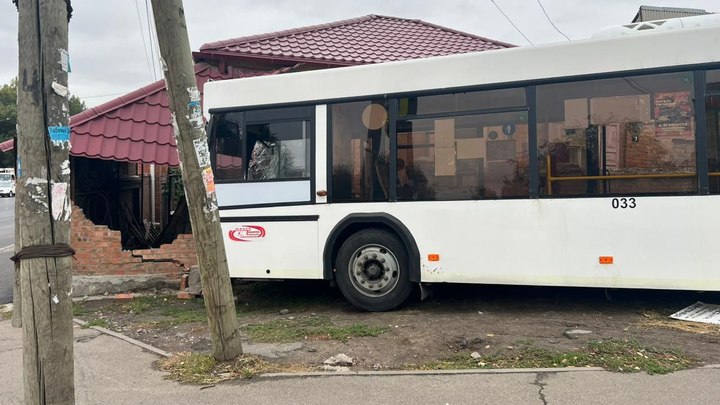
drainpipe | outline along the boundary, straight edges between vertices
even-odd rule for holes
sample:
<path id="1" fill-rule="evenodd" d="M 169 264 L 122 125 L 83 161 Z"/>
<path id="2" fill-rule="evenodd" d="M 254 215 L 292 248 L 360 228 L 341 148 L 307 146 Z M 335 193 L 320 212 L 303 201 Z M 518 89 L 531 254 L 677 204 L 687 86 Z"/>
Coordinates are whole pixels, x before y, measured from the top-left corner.
<path id="1" fill-rule="evenodd" d="M 156 196 L 155 183 L 155 164 L 150 164 L 150 205 L 151 221 L 153 225 L 156 221 L 156 215 L 155 200 Z"/>

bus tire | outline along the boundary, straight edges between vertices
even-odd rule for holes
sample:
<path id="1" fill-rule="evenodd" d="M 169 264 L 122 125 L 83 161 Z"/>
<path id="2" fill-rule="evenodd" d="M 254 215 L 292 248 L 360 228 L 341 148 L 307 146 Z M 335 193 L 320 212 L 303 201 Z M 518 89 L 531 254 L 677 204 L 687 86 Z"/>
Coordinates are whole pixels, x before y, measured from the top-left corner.
<path id="1" fill-rule="evenodd" d="M 344 296 L 350 303 L 363 310 L 374 312 L 390 310 L 404 303 L 407 299 L 412 289 L 409 277 L 408 254 L 402 242 L 393 234 L 384 230 L 372 228 L 360 231 L 352 235 L 343 243 L 338 252 L 335 269 L 335 277 L 337 285 Z"/>

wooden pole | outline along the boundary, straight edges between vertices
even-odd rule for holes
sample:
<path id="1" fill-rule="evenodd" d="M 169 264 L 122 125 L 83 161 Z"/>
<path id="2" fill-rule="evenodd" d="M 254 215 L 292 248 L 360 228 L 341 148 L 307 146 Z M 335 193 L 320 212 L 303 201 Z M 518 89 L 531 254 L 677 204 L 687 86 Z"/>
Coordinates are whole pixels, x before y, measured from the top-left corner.
<path id="1" fill-rule="evenodd" d="M 24 394 L 25 404 L 74 404 L 74 371 L 71 287 L 72 273 L 69 243 L 71 206 L 68 193 L 70 179 L 67 80 L 69 67 L 68 48 L 68 24 L 70 9 L 70 0 L 18 0 L 19 20 L 18 141 L 18 171 L 16 205 L 18 215 L 16 225 L 19 229 L 18 252 L 13 260 L 20 260 L 19 270 L 22 306 Z"/>
<path id="2" fill-rule="evenodd" d="M 11 323 L 12 327 L 18 328 L 22 328 L 22 310 L 21 289 L 20 266 L 20 262 L 15 262 L 14 265 L 13 301 L 13 314 Z M 18 200 L 16 197 L 15 212 L 14 247 L 16 255 L 20 249 L 20 244 L 21 236 L 20 205 L 16 203 Z M 14 144 L 16 153 L 17 155 L 17 136 Z"/>
<path id="3" fill-rule="evenodd" d="M 224 245 L 208 149 L 207 137 L 202 119 L 200 100 L 189 43 L 182 0 L 152 0 L 153 12 L 169 98 L 186 197 L 201 274 L 203 293 L 211 335 L 213 354 L 215 358 L 222 361 L 234 358 L 242 354 L 242 349 Z"/>

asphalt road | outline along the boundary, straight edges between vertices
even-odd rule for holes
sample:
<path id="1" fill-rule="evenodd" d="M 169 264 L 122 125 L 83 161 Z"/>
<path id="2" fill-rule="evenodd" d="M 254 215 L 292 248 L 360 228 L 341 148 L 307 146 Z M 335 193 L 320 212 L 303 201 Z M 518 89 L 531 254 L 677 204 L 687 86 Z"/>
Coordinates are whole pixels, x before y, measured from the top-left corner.
<path id="1" fill-rule="evenodd" d="M 14 254 L 14 212 L 15 198 L 2 197 L 0 200 L 0 304 L 12 302 L 12 291 L 14 272 L 14 268 L 13 263 L 8 259 Z"/>

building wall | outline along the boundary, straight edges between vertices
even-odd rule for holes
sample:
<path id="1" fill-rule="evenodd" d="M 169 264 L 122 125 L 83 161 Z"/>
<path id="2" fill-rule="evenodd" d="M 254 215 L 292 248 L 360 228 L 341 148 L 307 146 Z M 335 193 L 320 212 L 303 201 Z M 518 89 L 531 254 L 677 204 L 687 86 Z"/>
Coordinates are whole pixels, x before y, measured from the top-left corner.
<path id="1" fill-rule="evenodd" d="M 73 264 L 74 275 L 91 276 L 95 275 L 112 276 L 143 275 L 165 275 L 169 277 L 177 277 L 189 267 L 197 264 L 194 242 L 192 235 L 186 234 L 179 235 L 173 243 L 162 245 L 159 249 L 122 250 L 120 240 L 120 232 L 111 230 L 107 226 L 94 224 L 86 218 L 82 210 L 76 206 L 73 206 L 71 229 L 71 245 L 76 252 Z"/>

